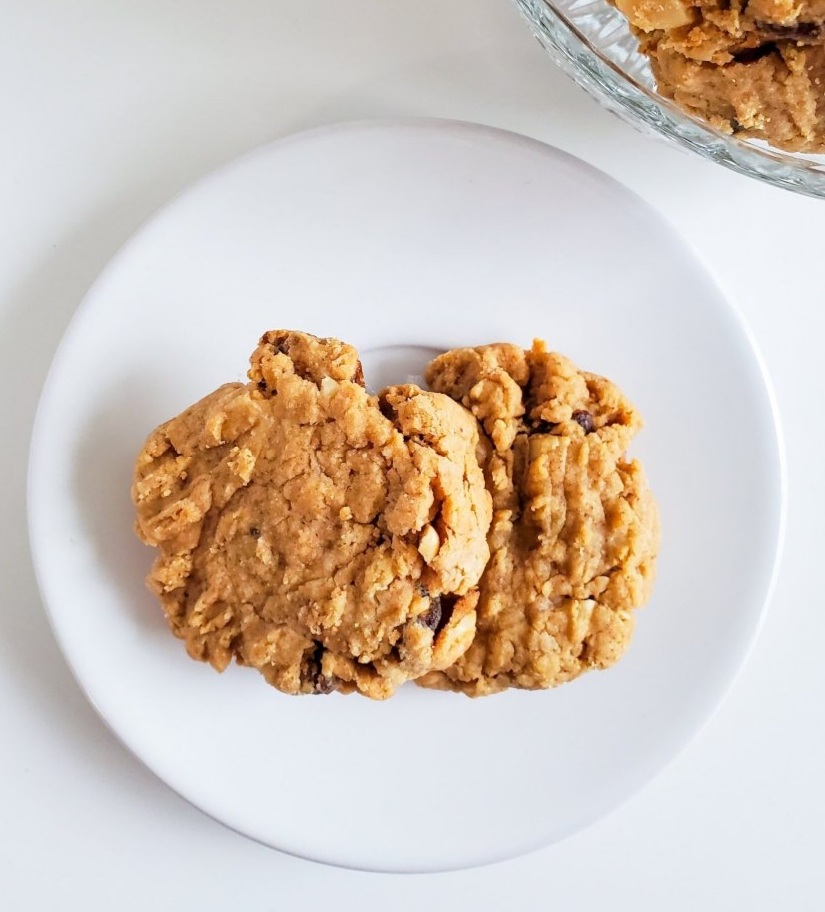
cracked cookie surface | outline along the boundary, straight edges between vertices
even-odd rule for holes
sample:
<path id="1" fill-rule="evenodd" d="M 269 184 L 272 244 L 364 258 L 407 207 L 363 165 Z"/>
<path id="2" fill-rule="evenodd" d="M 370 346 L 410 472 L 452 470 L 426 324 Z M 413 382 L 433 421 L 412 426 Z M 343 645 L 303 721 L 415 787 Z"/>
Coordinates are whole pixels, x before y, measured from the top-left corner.
<path id="1" fill-rule="evenodd" d="M 250 382 L 226 384 L 151 433 L 138 457 L 132 487 L 139 536 L 159 551 L 147 582 L 162 602 L 171 630 L 185 641 L 189 655 L 222 670 L 233 660 L 257 668 L 270 684 L 287 693 L 359 692 L 382 700 L 407 680 L 449 665 L 470 643 L 475 630 L 476 585 L 487 560 L 490 501 L 476 455 L 478 436 L 476 420 L 448 397 L 409 385 L 388 388 L 377 397 L 366 392 L 356 349 L 341 342 L 286 330 L 265 333 L 251 358 Z"/>
<path id="2" fill-rule="evenodd" d="M 567 358 L 547 351 L 541 342 L 528 351 L 506 343 L 448 352 L 431 362 L 425 376 L 430 386 L 462 403 L 480 420 L 488 445 L 485 463 L 486 480 L 493 499 L 493 519 L 488 538 L 492 555 L 479 585 L 477 633 L 468 650 L 450 667 L 422 676 L 419 685 L 454 690 L 476 697 L 512 687 L 531 689 L 551 687 L 570 680 L 589 668 L 604 668 L 614 663 L 628 647 L 633 627 L 632 609 L 646 602 L 652 582 L 659 537 L 658 511 L 638 461 L 625 459 L 626 447 L 641 425 L 639 416 L 615 385 L 598 376 L 579 371 Z"/>

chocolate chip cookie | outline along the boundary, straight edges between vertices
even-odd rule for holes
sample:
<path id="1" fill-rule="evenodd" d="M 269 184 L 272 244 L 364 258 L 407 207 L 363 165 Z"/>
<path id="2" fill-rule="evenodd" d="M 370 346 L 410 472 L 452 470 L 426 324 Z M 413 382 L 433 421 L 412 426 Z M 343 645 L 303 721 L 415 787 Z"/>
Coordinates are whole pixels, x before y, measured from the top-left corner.
<path id="1" fill-rule="evenodd" d="M 825 151 L 825 0 L 628 0 L 611 0 L 630 22 L 641 49 L 648 56 L 660 92 L 690 113 L 703 118 L 724 132 L 751 137 L 791 151 L 816 152 Z"/>
<path id="2" fill-rule="evenodd" d="M 659 538 L 658 511 L 638 461 L 626 459 L 625 449 L 642 424 L 637 413 L 614 384 L 598 376 L 580 371 L 567 358 L 550 352 L 538 341 L 530 351 L 504 344 L 450 351 L 431 362 L 425 376 L 431 387 L 465 405 L 481 422 L 487 447 L 484 463 L 487 484 L 493 499 L 493 519 L 489 534 L 491 557 L 480 583 L 477 630 L 470 648 L 448 668 L 428 673 L 417 682 L 424 686 L 461 691 L 474 697 L 513 687 L 532 689 L 551 687 L 570 680 L 590 668 L 604 668 L 615 662 L 627 648 L 633 629 L 633 609 L 646 601 L 651 587 Z"/>
<path id="3" fill-rule="evenodd" d="M 356 349 L 342 342 L 285 330 L 265 333 L 252 356 L 248 384 L 226 384 L 150 434 L 137 460 L 132 489 L 139 537 L 159 551 L 147 582 L 162 602 L 171 630 L 184 641 L 190 655 L 222 671 L 232 660 L 258 669 L 275 688 L 293 694 L 357 691 L 373 698 L 384 699 L 405 681 L 450 665 L 465 649 L 475 633 L 477 585 L 489 555 L 486 537 L 491 517 L 490 499 L 476 454 L 479 438 L 476 419 L 449 397 L 410 385 L 389 388 L 376 397 L 367 393 Z"/>

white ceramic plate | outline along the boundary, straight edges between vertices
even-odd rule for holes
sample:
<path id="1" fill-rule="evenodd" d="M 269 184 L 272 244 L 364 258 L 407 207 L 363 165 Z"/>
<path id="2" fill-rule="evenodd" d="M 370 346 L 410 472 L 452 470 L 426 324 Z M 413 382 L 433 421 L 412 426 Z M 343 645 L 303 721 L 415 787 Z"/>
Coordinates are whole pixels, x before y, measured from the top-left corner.
<path id="1" fill-rule="evenodd" d="M 457 868 L 514 856 L 568 835 L 620 803 L 664 766 L 707 719 L 736 674 L 757 631 L 771 586 L 783 521 L 783 472 L 776 422 L 764 374 L 742 323 L 697 258 L 654 211 L 603 173 L 536 141 L 491 129 L 447 122 L 409 121 L 338 126 L 288 138 L 253 152 L 197 184 L 146 225 L 108 267 L 81 306 L 54 361 L 38 414 L 30 465 L 30 529 L 39 580 L 54 629 L 81 686 L 112 729 L 135 754 L 187 800 L 241 833 L 291 853 L 340 865 L 401 872 Z M 534 335 L 621 385 L 648 420 L 633 452 L 642 456 L 661 504 L 664 538 L 654 598 L 640 614 L 634 644 L 621 664 L 551 692 L 515 692 L 480 700 L 407 686 L 386 704 L 340 695 L 298 698 L 280 695 L 249 669 L 232 668 L 222 676 L 188 659 L 142 584 L 153 554 L 133 537 L 129 489 L 132 460 L 149 430 L 224 381 L 243 378 L 248 356 L 262 331 L 280 326 L 341 337 L 362 349 L 370 386 L 408 378 L 438 349 L 502 340 L 529 344 Z"/>

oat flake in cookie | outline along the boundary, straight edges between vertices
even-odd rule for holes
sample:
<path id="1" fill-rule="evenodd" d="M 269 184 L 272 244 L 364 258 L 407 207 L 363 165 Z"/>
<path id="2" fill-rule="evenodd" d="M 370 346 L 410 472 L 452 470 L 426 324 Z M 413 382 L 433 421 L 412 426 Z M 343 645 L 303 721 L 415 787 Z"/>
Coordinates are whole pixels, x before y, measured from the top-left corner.
<path id="1" fill-rule="evenodd" d="M 378 397 L 367 394 L 356 349 L 341 342 L 296 332 L 276 331 L 265 334 L 251 358 L 250 382 L 226 384 L 150 434 L 138 458 L 132 488 L 139 537 L 160 551 L 147 581 L 162 603 L 173 633 L 184 640 L 190 655 L 222 671 L 232 660 L 257 668 L 270 684 L 287 693 L 359 692 L 377 699 L 388 697 L 403 682 L 448 665 L 465 650 L 474 633 L 478 582 L 489 554 L 486 537 L 492 511 L 477 457 L 477 421 L 450 398 L 409 385 L 386 389 Z"/>
<path id="2" fill-rule="evenodd" d="M 658 512 L 638 461 L 626 459 L 625 449 L 641 425 L 639 416 L 612 382 L 578 370 L 568 359 L 550 352 L 538 341 L 530 351 L 504 344 L 450 351 L 433 361 L 425 374 L 430 386 L 464 404 L 481 422 L 489 445 L 485 473 L 493 499 L 493 520 L 489 535 L 491 557 L 481 581 L 476 635 L 470 647 L 451 667 L 425 675 L 418 684 L 481 696 L 512 687 L 534 689 L 551 687 L 570 680 L 591 668 L 605 668 L 619 659 L 629 644 L 633 628 L 633 609 L 647 600 L 650 591 L 659 539 Z"/>

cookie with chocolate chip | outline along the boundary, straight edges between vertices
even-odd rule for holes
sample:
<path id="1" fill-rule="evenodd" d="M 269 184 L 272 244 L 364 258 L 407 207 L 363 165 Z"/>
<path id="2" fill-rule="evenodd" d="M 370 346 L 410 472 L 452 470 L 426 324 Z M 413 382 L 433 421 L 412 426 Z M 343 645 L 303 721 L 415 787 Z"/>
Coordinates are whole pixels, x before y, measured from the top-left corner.
<path id="1" fill-rule="evenodd" d="M 493 519 L 488 538 L 492 555 L 480 582 L 477 628 L 472 644 L 450 667 L 425 674 L 417 683 L 479 696 L 514 687 L 538 690 L 569 681 L 588 669 L 609 667 L 626 651 L 633 629 L 633 609 L 646 602 L 651 587 L 659 539 L 658 512 L 640 464 L 625 455 L 627 446 L 641 426 L 640 416 L 612 382 L 577 369 L 571 361 L 536 342 L 530 351 L 506 343 L 451 351 L 432 361 L 425 375 L 430 386 L 465 406 L 481 423 L 487 448 L 484 460 L 487 485 L 493 497 Z"/>
<path id="2" fill-rule="evenodd" d="M 137 459 L 132 489 L 139 537 L 159 550 L 147 582 L 162 603 L 172 631 L 185 642 L 189 655 L 222 670 L 233 660 L 258 669 L 267 681 L 288 694 L 357 691 L 382 700 L 405 681 L 450 665 L 474 638 L 478 582 L 489 554 L 486 538 L 491 516 L 490 500 L 476 453 L 479 440 L 476 419 L 448 396 L 409 385 L 392 387 L 373 397 L 366 390 L 356 349 L 342 342 L 285 330 L 265 333 L 252 356 L 248 384 L 226 384 L 152 432 Z"/>
<path id="3" fill-rule="evenodd" d="M 817 153 L 825 152 L 825 95 L 822 88 L 825 77 L 825 1 L 817 0 L 610 0 L 627 18 L 639 43 L 639 50 L 647 56 L 660 94 L 674 101 L 689 114 L 700 117 L 724 133 L 765 141 L 776 147 L 796 152 Z"/>

